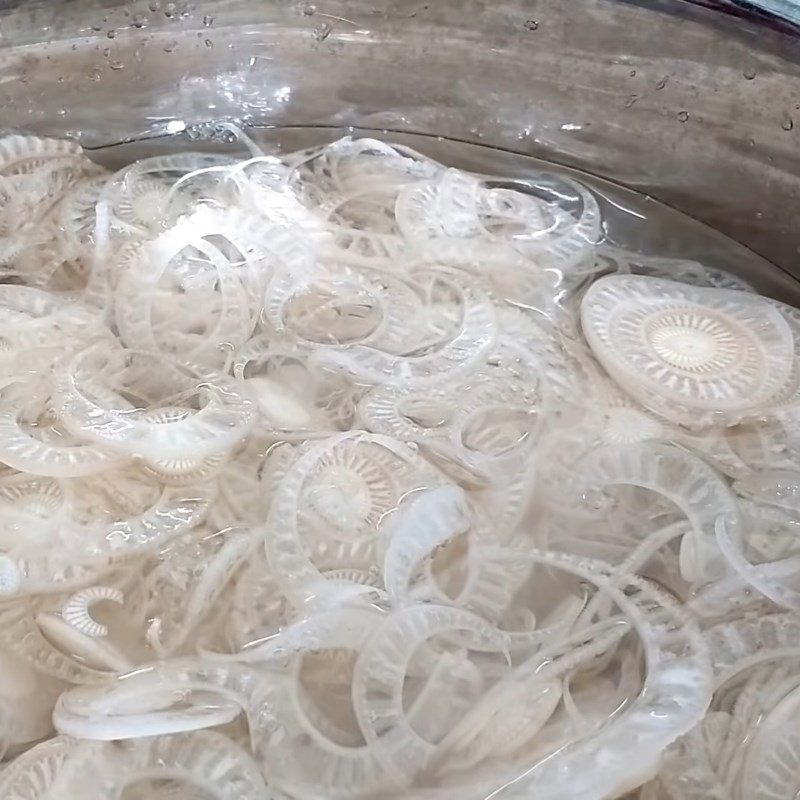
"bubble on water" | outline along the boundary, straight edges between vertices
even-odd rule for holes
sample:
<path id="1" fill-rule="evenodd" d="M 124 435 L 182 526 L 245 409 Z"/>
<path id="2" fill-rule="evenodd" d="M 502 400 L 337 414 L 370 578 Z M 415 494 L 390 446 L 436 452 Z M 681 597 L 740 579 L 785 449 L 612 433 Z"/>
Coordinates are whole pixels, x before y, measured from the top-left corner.
<path id="1" fill-rule="evenodd" d="M 629 108 L 633 106 L 639 99 L 638 95 L 630 95 L 626 100 L 624 104 L 625 108 Z"/>
<path id="2" fill-rule="evenodd" d="M 636 77 L 637 73 L 638 72 L 634 69 L 633 68 L 630 72 L 630 77 Z"/>
<path id="3" fill-rule="evenodd" d="M 213 17 L 207 15 L 203 17 L 203 25 L 207 27 L 210 27 L 213 23 Z"/>
<path id="4" fill-rule="evenodd" d="M 170 53 L 177 49 L 179 44 L 177 40 L 172 40 L 166 43 L 163 47 L 163 52 Z"/>
<path id="5" fill-rule="evenodd" d="M 539 22 L 533 19 L 529 19 L 525 21 L 524 26 L 527 31 L 534 31 L 538 30 L 539 26 Z"/>
<path id="6" fill-rule="evenodd" d="M 743 77 L 747 80 L 751 80 L 755 79 L 757 73 L 755 69 L 751 68 L 748 68 L 743 71 Z"/>
<path id="7" fill-rule="evenodd" d="M 205 39 L 205 46 L 209 48 L 213 48 L 213 41 L 209 39 Z"/>
<path id="8" fill-rule="evenodd" d="M 682 124 L 688 121 L 690 117 L 689 111 L 682 110 L 677 114 L 677 118 Z"/>
<path id="9" fill-rule="evenodd" d="M 669 76 L 663 76 L 656 85 L 656 90 L 663 90 L 666 86 L 669 80 Z"/>
<path id="10" fill-rule="evenodd" d="M 784 112 L 781 119 L 781 126 L 784 131 L 792 131 L 794 127 L 794 122 L 792 116 L 788 112 Z"/>
<path id="11" fill-rule="evenodd" d="M 139 28 L 144 28 L 148 21 L 148 17 L 143 13 L 136 13 L 132 18 L 132 23 L 134 27 Z"/>
<path id="12" fill-rule="evenodd" d="M 106 34 L 107 38 L 112 39 L 116 38 L 117 34 L 116 30 L 115 29 L 111 29 Z"/>
<path id="13" fill-rule="evenodd" d="M 164 15 L 168 18 L 173 19 L 177 14 L 177 7 L 175 3 L 169 1 L 164 7 Z"/>

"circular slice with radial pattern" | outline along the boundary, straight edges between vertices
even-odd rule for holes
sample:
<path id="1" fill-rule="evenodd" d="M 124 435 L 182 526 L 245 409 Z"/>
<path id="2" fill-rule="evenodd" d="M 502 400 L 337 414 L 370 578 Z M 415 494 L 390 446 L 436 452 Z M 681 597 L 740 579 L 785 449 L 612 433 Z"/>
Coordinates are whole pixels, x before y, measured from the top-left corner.
<path id="1" fill-rule="evenodd" d="M 630 275 L 615 275 L 601 278 L 586 292 L 581 309 L 582 330 L 596 358 L 621 386 L 646 406 L 672 420 L 693 427 L 720 421 L 731 425 L 764 409 L 782 390 L 789 379 L 793 365 L 794 349 L 791 329 L 780 312 L 760 297 L 738 291 L 695 287 L 666 280 Z"/>

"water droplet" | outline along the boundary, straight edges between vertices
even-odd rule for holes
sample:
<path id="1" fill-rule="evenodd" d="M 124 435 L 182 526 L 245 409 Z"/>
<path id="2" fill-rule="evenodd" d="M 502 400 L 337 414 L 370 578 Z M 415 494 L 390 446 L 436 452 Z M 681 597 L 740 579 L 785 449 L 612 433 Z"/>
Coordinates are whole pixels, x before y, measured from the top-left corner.
<path id="1" fill-rule="evenodd" d="M 170 2 L 165 5 L 164 10 L 164 14 L 166 17 L 171 19 L 175 17 L 177 13 L 177 7 L 175 3 Z"/>
<path id="2" fill-rule="evenodd" d="M 107 47 L 102 50 L 104 57 L 108 58 L 109 57 L 111 52 L 110 48 Z"/>
<path id="3" fill-rule="evenodd" d="M 92 30 L 98 32 L 102 30 L 102 25 L 96 24 L 92 24 L 91 27 Z"/>
<path id="4" fill-rule="evenodd" d="M 634 69 L 630 71 L 630 77 L 634 77 L 637 75 L 637 71 Z"/>
<path id="5" fill-rule="evenodd" d="M 116 71 L 121 70 L 124 68 L 123 62 L 116 60 L 109 61 L 109 66 L 111 69 Z"/>
<path id="6" fill-rule="evenodd" d="M 172 40 L 164 45 L 163 51 L 167 53 L 173 52 L 178 46 L 178 40 Z"/>
<path id="7" fill-rule="evenodd" d="M 663 90 L 666 86 L 669 80 L 669 76 L 664 76 L 656 85 L 656 90 Z"/>
<path id="8" fill-rule="evenodd" d="M 633 106 L 639 99 L 638 95 L 630 95 L 626 100 L 624 104 L 625 108 L 629 108 Z"/>
<path id="9" fill-rule="evenodd" d="M 203 17 L 203 25 L 207 27 L 210 27 L 213 23 L 213 17 L 207 15 Z"/>
<path id="10" fill-rule="evenodd" d="M 313 16 L 316 12 L 316 7 L 312 5 L 309 5 L 303 8 L 303 15 L 308 16 Z"/>
<path id="11" fill-rule="evenodd" d="M 156 12 L 160 10 L 160 4 L 159 0 L 152 0 L 149 4 L 148 8 L 152 12 Z"/>
<path id="12" fill-rule="evenodd" d="M 748 68 L 743 71 L 743 77 L 747 80 L 751 80 L 755 79 L 757 73 L 755 69 L 751 68 Z"/>
<path id="13" fill-rule="evenodd" d="M 537 20 L 531 19 L 525 20 L 524 26 L 527 31 L 535 31 L 539 29 L 539 24 Z"/>
<path id="14" fill-rule="evenodd" d="M 61 107 L 58 111 L 58 115 L 61 117 L 65 117 L 68 113 L 66 108 L 65 107 Z"/>
<path id="15" fill-rule="evenodd" d="M 148 20 L 147 16 L 142 13 L 138 13 L 133 16 L 132 21 L 133 26 L 137 28 L 144 28 Z"/>
<path id="16" fill-rule="evenodd" d="M 781 121 L 781 126 L 784 131 L 792 131 L 794 127 L 794 122 L 792 117 L 788 112 L 784 112 Z"/>
<path id="17" fill-rule="evenodd" d="M 319 42 L 324 41 L 330 34 L 332 30 L 332 26 L 327 22 L 325 22 L 314 28 L 313 33 L 314 38 Z"/>
<path id="18" fill-rule="evenodd" d="M 677 116 L 678 120 L 682 123 L 684 123 L 688 121 L 690 117 L 690 113 L 684 110 L 685 111 L 680 111 Z"/>
<path id="19" fill-rule="evenodd" d="M 759 220 L 763 219 L 764 214 L 760 211 L 757 211 L 755 214 L 755 218 Z"/>
<path id="20" fill-rule="evenodd" d="M 206 47 L 211 48 L 214 46 L 212 40 L 208 39 L 205 39 L 205 43 Z"/>
<path id="21" fill-rule="evenodd" d="M 115 29 L 110 29 L 107 33 L 107 38 L 112 39 L 116 37 L 117 33 Z"/>

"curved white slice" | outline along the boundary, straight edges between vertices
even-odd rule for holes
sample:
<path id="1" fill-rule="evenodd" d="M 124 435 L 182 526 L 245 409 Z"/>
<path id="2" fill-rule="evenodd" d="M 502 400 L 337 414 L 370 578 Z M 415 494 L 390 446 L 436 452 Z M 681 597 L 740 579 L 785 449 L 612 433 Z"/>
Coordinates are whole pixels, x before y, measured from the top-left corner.
<path id="1" fill-rule="evenodd" d="M 712 659 L 716 686 L 721 686 L 734 676 L 761 663 L 800 656 L 800 623 L 795 613 L 779 613 L 760 616 L 748 616 L 728 622 L 721 623 L 707 630 L 706 635 Z"/>
<path id="2" fill-rule="evenodd" d="M 435 750 L 435 746 L 421 737 L 413 728 L 403 710 L 402 692 L 410 660 L 417 648 L 432 636 L 447 632 L 463 632 L 470 643 L 474 639 L 479 648 L 502 653 L 506 650 L 504 637 L 477 615 L 445 606 L 423 605 L 400 610 L 391 615 L 368 641 L 358 658 L 353 679 L 353 706 L 365 739 L 388 769 L 395 771 L 399 780 L 409 783 L 425 767 Z"/>
<path id="3" fill-rule="evenodd" d="M 108 627 L 93 618 L 90 612 L 91 605 L 100 602 L 109 601 L 120 605 L 124 604 L 124 595 L 117 587 L 101 586 L 96 586 L 76 593 L 63 605 L 62 614 L 64 620 L 81 632 L 91 637 L 105 637 L 108 633 Z"/>
<path id="4" fill-rule="evenodd" d="M 321 575 L 322 552 L 312 559 L 312 544 L 327 541 L 365 547 L 369 564 L 375 557 L 370 555 L 383 520 L 410 491 L 436 485 L 439 481 L 431 469 L 407 447 L 389 438 L 354 432 L 333 436 L 324 443 L 312 446 L 289 470 L 278 486 L 272 503 L 265 543 L 269 564 L 283 590 L 295 605 L 301 606 L 310 600 L 321 601 L 323 594 L 333 588 Z M 328 568 L 355 565 L 350 555 L 344 563 L 329 564 Z"/>
<path id="5" fill-rule="evenodd" d="M 315 356 L 320 362 L 343 370 L 357 377 L 377 383 L 422 383 L 441 379 L 445 376 L 457 376 L 473 369 L 480 360 L 487 355 L 496 337 L 496 320 L 492 303 L 481 291 L 467 284 L 464 288 L 464 302 L 460 331 L 455 337 L 430 353 L 417 356 L 399 356 L 361 345 L 355 345 L 346 349 L 329 349 Z"/>
<path id="6" fill-rule="evenodd" d="M 587 559 L 539 551 L 509 550 L 504 555 L 510 564 L 521 560 L 550 566 L 581 577 L 596 586 L 611 598 L 638 634 L 645 655 L 646 673 L 642 691 L 619 715 L 611 718 L 592 736 L 574 742 L 528 770 L 517 788 L 538 800 L 563 800 L 566 789 L 574 796 L 613 797 L 651 778 L 657 771 L 663 751 L 670 743 L 689 730 L 703 718 L 711 697 L 711 667 L 702 634 L 678 605 L 648 582 L 633 576 L 619 574 L 609 565 Z M 506 773 L 509 781 L 519 781 L 519 771 Z M 535 658 L 530 663 L 535 671 Z"/>
<path id="7" fill-rule="evenodd" d="M 23 419 L 27 410 L 21 405 L 13 408 L 0 407 L 0 461 L 16 469 L 34 474 L 61 478 L 80 477 L 96 473 L 119 464 L 124 457 L 94 444 L 71 437 L 62 437 L 58 444 L 47 441 L 37 437 L 23 427 Z"/>
<path id="8" fill-rule="evenodd" d="M 790 376 L 795 351 L 791 331 L 781 313 L 759 296 L 728 290 L 699 288 L 664 280 L 631 275 L 603 277 L 589 288 L 580 306 L 583 332 L 593 352 L 612 377 L 646 406 L 675 421 L 694 426 L 718 420 L 731 424 L 766 407 L 783 390 Z"/>
<path id="9" fill-rule="evenodd" d="M 244 437 L 254 422 L 255 410 L 252 400 L 241 393 L 233 380 L 222 375 L 202 373 L 161 356 L 141 351 L 103 351 L 90 348 L 77 356 L 58 373 L 53 403 L 64 423 L 76 435 L 86 437 L 128 454 L 141 456 L 152 460 L 210 456 L 227 451 Z M 148 403 L 148 382 L 152 382 L 152 400 L 148 404 L 157 408 L 164 393 L 168 393 L 173 405 L 175 396 L 185 397 L 188 402 L 195 395 L 202 406 L 198 411 L 187 408 L 185 417 L 168 423 L 144 421 L 116 391 L 144 392 L 142 402 Z"/>
<path id="10" fill-rule="evenodd" d="M 335 347 L 356 345 L 368 346 L 390 353 L 401 353 L 408 349 L 415 332 L 412 325 L 421 301 L 407 282 L 383 271 L 335 266 L 306 275 L 289 270 L 278 272 L 266 288 L 263 317 L 278 335 L 295 339 L 304 346 Z"/>
<path id="11" fill-rule="evenodd" d="M 195 658 L 181 658 L 141 668 L 96 687 L 79 687 L 61 695 L 54 711 L 53 720 L 57 730 L 76 737 L 102 741 L 200 730 L 230 722 L 244 710 L 257 711 L 249 705 L 259 696 L 263 679 L 252 668 L 235 664 L 205 663 Z"/>
<path id="12" fill-rule="evenodd" d="M 235 213 L 217 212 L 204 208 L 187 217 L 155 238 L 128 252 L 129 256 L 121 266 L 116 293 L 115 317 L 122 341 L 132 347 L 144 350 L 162 351 L 190 362 L 221 366 L 226 358 L 226 350 L 243 345 L 250 335 L 260 306 L 256 292 L 248 293 L 249 271 L 264 254 L 254 243 L 246 218 Z M 191 312 L 192 300 L 206 310 L 203 318 L 196 318 Z M 175 286 L 161 286 L 165 278 L 169 278 Z M 168 299 L 173 301 L 167 313 L 164 305 Z M 193 326 L 201 327 L 202 333 L 192 333 Z"/>
<path id="13" fill-rule="evenodd" d="M 190 539 L 183 548 L 179 545 L 164 556 L 162 563 L 146 578 L 150 596 L 146 614 L 149 623 L 147 639 L 159 658 L 165 658 L 181 647 L 190 634 L 210 611 L 252 548 L 254 537 L 249 531 L 225 530 L 203 540 Z"/>
<path id="14" fill-rule="evenodd" d="M 6 604 L 0 611 L 0 637 L 7 649 L 28 663 L 34 670 L 73 684 L 101 683 L 114 676 L 114 671 L 99 670 L 91 668 L 57 650 L 44 636 L 35 621 L 28 606 L 22 603 Z"/>
<path id="15" fill-rule="evenodd" d="M 567 270 L 575 266 L 599 240 L 601 216 L 597 202 L 589 191 L 574 182 L 543 174 L 530 181 L 529 193 L 522 191 L 523 186 L 510 181 L 484 179 L 450 168 L 436 180 L 419 182 L 403 189 L 398 196 L 395 211 L 399 228 L 405 237 L 423 249 L 442 256 L 455 248 L 442 247 L 443 242 L 464 243 L 463 256 L 479 254 L 503 258 L 502 247 L 511 248 L 535 260 L 540 266 L 552 266 Z M 561 207 L 562 202 L 579 206 L 574 212 Z"/>
<path id="16" fill-rule="evenodd" d="M 390 598 L 395 605 L 408 603 L 410 584 L 414 571 L 423 559 L 427 557 L 438 547 L 467 530 L 470 524 L 470 516 L 463 490 L 456 487 L 443 487 L 423 493 L 412 499 L 396 512 L 390 524 L 389 541 L 383 568 L 384 583 Z"/>
<path id="17" fill-rule="evenodd" d="M 736 481 L 734 487 L 737 493 L 754 500 L 792 512 L 800 511 L 800 471 L 784 470 L 765 470 L 756 472 L 752 472 Z"/>
<path id="18" fill-rule="evenodd" d="M 19 756 L 0 773 L 0 796 L 7 800 L 41 800 L 48 797 L 50 788 L 55 784 L 63 766 L 75 749 L 76 743 L 67 737 L 57 736 L 36 746 Z"/>
<path id="19" fill-rule="evenodd" d="M 656 442 L 647 442 L 639 445 L 616 448 L 603 448 L 589 455 L 581 464 L 587 486 L 601 489 L 613 485 L 625 485 L 638 486 L 659 493 L 676 504 L 686 516 L 692 526 L 692 532 L 682 539 L 680 564 L 683 577 L 690 582 L 706 582 L 720 575 L 722 563 L 716 540 L 716 521 L 721 514 L 736 520 L 739 513 L 734 495 L 713 469 L 689 452 L 673 445 Z"/>

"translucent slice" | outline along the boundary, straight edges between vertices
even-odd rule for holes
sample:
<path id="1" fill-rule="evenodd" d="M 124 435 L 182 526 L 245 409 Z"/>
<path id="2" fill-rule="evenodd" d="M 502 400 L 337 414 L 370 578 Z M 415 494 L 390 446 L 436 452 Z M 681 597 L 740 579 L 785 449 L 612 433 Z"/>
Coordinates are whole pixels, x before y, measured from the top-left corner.
<path id="1" fill-rule="evenodd" d="M 738 494 L 763 503 L 790 511 L 800 511 L 800 471 L 786 470 L 764 470 L 751 473 L 735 482 L 734 489 Z"/>
<path id="2" fill-rule="evenodd" d="M 193 731 L 224 724 L 234 720 L 245 708 L 255 716 L 257 708 L 254 704 L 261 696 L 263 679 L 253 668 L 235 664 L 203 663 L 199 659 L 186 657 L 143 667 L 97 687 L 79 687 L 63 694 L 56 705 L 53 718 L 56 729 L 75 737 L 101 741 Z"/>
<path id="3" fill-rule="evenodd" d="M 370 639 L 359 655 L 353 679 L 353 701 L 354 709 L 367 744 L 375 749 L 376 756 L 404 782 L 410 783 L 429 761 L 435 748 L 415 732 L 403 711 L 402 692 L 409 663 L 416 648 L 432 636 L 449 631 L 464 632 L 479 648 L 502 653 L 506 649 L 503 636 L 477 615 L 444 606 L 423 605 L 394 612 Z"/>
<path id="4" fill-rule="evenodd" d="M 33 474 L 61 478 L 80 477 L 93 474 L 120 464 L 123 457 L 102 447 L 69 435 L 59 425 L 49 404 L 34 394 L 39 387 L 32 383 L 27 385 L 30 393 L 27 398 L 19 398 L 18 402 L 1 402 L 0 407 L 0 461 L 16 469 Z"/>
<path id="5" fill-rule="evenodd" d="M 647 442 L 642 444 L 618 448 L 603 448 L 590 455 L 582 464 L 588 485 L 599 489 L 613 485 L 634 485 L 659 493 L 677 505 L 686 516 L 692 526 L 692 532 L 682 540 L 680 565 L 683 577 L 690 582 L 706 582 L 720 575 L 722 564 L 716 541 L 716 520 L 722 514 L 736 520 L 739 513 L 734 495 L 712 468 L 687 451 L 672 445 L 655 442 Z"/>
<path id="6" fill-rule="evenodd" d="M 697 288 L 669 281 L 638 276 L 608 276 L 595 282 L 583 298 L 581 309 L 583 332 L 596 357 L 617 382 L 647 407 L 672 420 L 694 427 L 716 421 L 731 424 L 764 408 L 783 390 L 791 374 L 794 346 L 791 331 L 782 314 L 760 297 L 735 291 Z"/>
<path id="7" fill-rule="evenodd" d="M 159 658 L 165 658 L 180 648 L 203 619 L 209 614 L 252 548 L 254 536 L 250 531 L 224 530 L 202 538 L 190 536 L 175 545 L 164 555 L 161 564 L 147 576 L 148 601 L 145 608 L 145 615 L 148 622 L 147 640 Z"/>
<path id="8" fill-rule="evenodd" d="M 0 610 L 0 634 L 5 648 L 26 662 L 35 671 L 69 683 L 78 684 L 101 683 L 113 676 L 115 672 L 91 668 L 65 654 L 52 645 L 44 636 L 34 620 L 29 605 L 18 602 L 4 605 Z"/>
<path id="9" fill-rule="evenodd" d="M 422 386 L 391 385 L 378 387 L 368 394 L 359 405 L 359 414 L 370 430 L 417 444 L 445 459 L 450 460 L 484 480 L 490 480 L 502 472 L 510 473 L 524 460 L 528 460 L 540 432 L 545 411 L 542 395 L 545 391 L 535 366 L 507 351 L 502 351 L 489 358 L 491 366 L 483 365 L 467 378 L 460 380 L 447 380 Z"/>
<path id="10" fill-rule="evenodd" d="M 74 627 L 80 632 L 92 637 L 105 637 L 108 633 L 107 626 L 97 621 L 90 613 L 90 607 L 95 603 L 107 601 L 121 605 L 125 602 L 123 593 L 115 587 L 105 586 L 95 586 L 72 595 L 62 608 L 62 615 L 65 621 Z"/>
<path id="11" fill-rule="evenodd" d="M 502 256 L 502 247 L 506 246 L 536 260 L 540 266 L 554 266 L 568 270 L 582 260 L 599 238 L 601 217 L 598 204 L 589 191 L 571 181 L 543 174 L 533 179 L 516 182 L 493 178 L 481 178 L 450 168 L 435 180 L 422 182 L 407 187 L 399 194 L 395 211 L 401 233 L 416 245 L 440 255 L 448 251 L 441 247 L 442 240 L 465 240 L 469 245 L 479 247 L 483 241 L 495 245 L 494 257 Z"/>
<path id="12" fill-rule="evenodd" d="M 268 341 L 251 339 L 250 344 L 241 350 L 234 365 L 234 373 L 253 392 L 260 414 L 260 424 L 283 439 L 302 439 L 329 435 L 333 432 L 347 430 L 353 426 L 356 401 L 364 389 L 344 375 L 321 367 L 311 362 L 306 354 L 296 349 L 271 346 Z"/>
<path id="13" fill-rule="evenodd" d="M 65 139 L 44 138 L 14 134 L 0 138 L 0 173 L 5 175 L 31 172 L 51 159 L 77 158 L 82 156 L 83 151 L 79 144 Z"/>
<path id="14" fill-rule="evenodd" d="M 647 581 L 614 572 L 613 568 L 600 562 L 539 551 L 509 550 L 506 555 L 509 564 L 528 558 L 528 563 L 548 564 L 594 584 L 615 603 L 638 635 L 645 656 L 646 674 L 642 690 L 628 705 L 624 712 L 609 719 L 595 734 L 573 742 L 527 770 L 518 788 L 539 800 L 563 799 L 566 788 L 577 797 L 584 793 L 588 797 L 616 796 L 650 779 L 657 772 L 664 748 L 692 728 L 703 718 L 711 697 L 711 668 L 703 636 L 679 606 Z M 506 780 L 519 781 L 519 767 L 514 771 L 505 771 Z M 501 783 L 501 775 L 485 787 L 489 792 Z"/>
<path id="15" fill-rule="evenodd" d="M 75 748 L 75 743 L 67 737 L 58 736 L 39 744 L 18 757 L 0 773 L 0 795 L 6 800 L 40 800 L 47 797 L 50 789 L 56 782 L 62 767 Z"/>
<path id="16" fill-rule="evenodd" d="M 494 308 L 488 297 L 475 287 L 466 284 L 463 293 L 463 308 L 460 329 L 456 336 L 429 353 L 413 356 L 401 356 L 359 345 L 339 350 L 328 350 L 318 355 L 320 362 L 343 370 L 357 377 L 381 384 L 390 383 L 397 384 L 420 383 L 442 380 L 444 376 L 456 377 L 469 372 L 487 355 L 495 340 L 496 328 Z"/>
<path id="17" fill-rule="evenodd" d="M 29 665 L 23 659 L 4 651 L 0 656 L 0 706 L 2 710 L 2 733 L 0 739 L 4 747 L 19 745 L 37 741 L 52 734 L 51 716 L 53 707 L 58 696 L 65 688 L 63 683 L 31 670 Z"/>
<path id="18" fill-rule="evenodd" d="M 261 296 L 271 261 L 268 233 L 257 218 L 234 211 L 214 211 L 202 208 L 150 240 L 124 250 L 118 268 L 116 318 L 122 340 L 140 349 L 161 350 L 194 362 L 222 365 L 230 349 L 241 347 L 250 336 L 261 308 Z"/>
<path id="19" fill-rule="evenodd" d="M 45 612 L 36 613 L 35 622 L 47 642 L 59 651 L 69 655 L 72 660 L 98 672 L 104 672 L 110 678 L 119 673 L 128 672 L 134 667 L 134 663 L 121 649 L 111 642 L 101 637 L 93 637 L 79 630 L 61 615 Z"/>
<path id="20" fill-rule="evenodd" d="M 270 566 L 285 593 L 298 606 L 313 598 L 318 600 L 326 585 L 320 571 L 325 559 L 324 551 L 340 543 L 348 547 L 344 562 L 326 564 L 329 569 L 344 566 L 360 566 L 360 560 L 355 562 L 350 545 L 363 552 L 367 564 L 374 563 L 374 548 L 380 527 L 384 520 L 411 491 L 441 484 L 441 480 L 413 451 L 392 439 L 354 432 L 332 437 L 324 443 L 312 447 L 295 462 L 278 486 L 270 511 L 269 528 L 265 544 Z M 326 541 L 331 544 L 324 548 L 317 546 Z"/>
<path id="21" fill-rule="evenodd" d="M 303 345 L 340 347 L 358 345 L 373 347 L 389 353 L 403 353 L 410 347 L 413 333 L 412 323 L 421 302 L 411 287 L 404 281 L 382 271 L 334 265 L 306 276 L 293 271 L 278 272 L 267 287 L 264 304 L 264 319 L 275 333 Z"/>
<path id="22" fill-rule="evenodd" d="M 388 545 L 383 569 L 384 583 L 392 603 L 401 604 L 408 602 L 410 585 L 415 570 L 435 549 L 469 528 L 470 524 L 470 515 L 464 491 L 456 487 L 443 487 L 419 494 L 398 510 L 391 522 Z"/>
<path id="23" fill-rule="evenodd" d="M 242 439 L 254 421 L 254 403 L 238 391 L 233 381 L 221 375 L 202 373 L 158 355 L 140 351 L 91 348 L 76 356 L 57 376 L 54 405 L 65 424 L 73 433 L 107 445 L 119 451 L 153 460 L 190 457 L 199 458 L 225 452 Z M 175 406 L 178 399 L 186 409 L 185 417 L 167 423 L 149 422 L 141 419 L 143 413 L 166 406 Z M 124 399 L 126 394 L 133 402 Z"/>
<path id="24" fill-rule="evenodd" d="M 747 616 L 711 627 L 706 633 L 713 664 L 715 684 L 721 686 L 736 675 L 756 665 L 780 659 L 797 658 L 800 653 L 800 624 L 795 613 L 775 613 L 762 616 Z"/>

